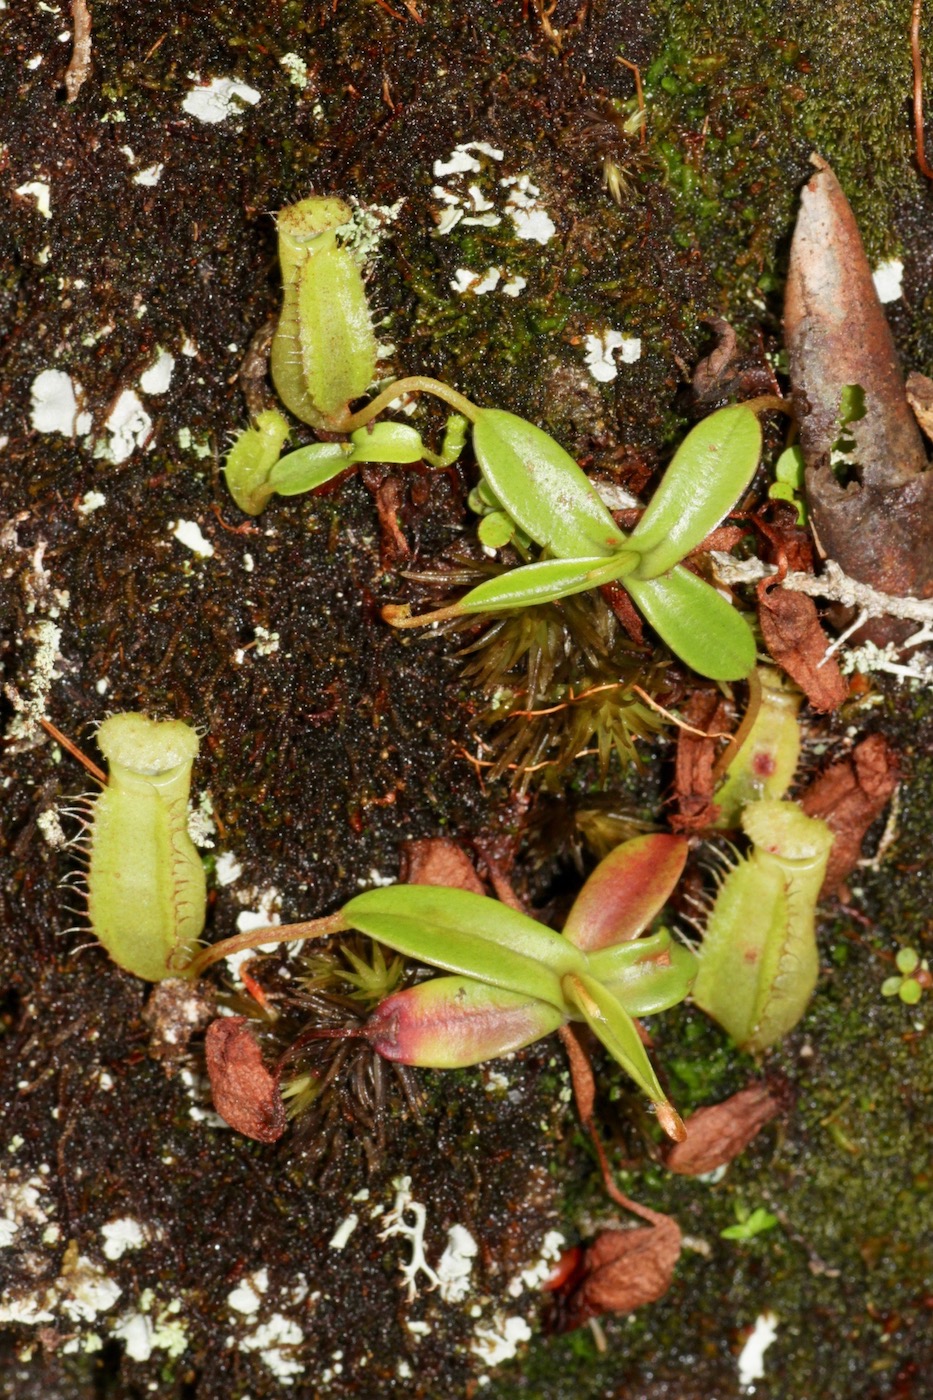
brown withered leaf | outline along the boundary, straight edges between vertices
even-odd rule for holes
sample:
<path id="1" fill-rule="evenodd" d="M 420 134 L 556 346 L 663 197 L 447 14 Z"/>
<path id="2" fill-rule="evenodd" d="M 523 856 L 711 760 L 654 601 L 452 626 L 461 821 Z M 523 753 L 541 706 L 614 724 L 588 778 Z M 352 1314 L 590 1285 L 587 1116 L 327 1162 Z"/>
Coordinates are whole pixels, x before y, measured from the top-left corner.
<path id="1" fill-rule="evenodd" d="M 585 1250 L 581 1274 L 569 1294 L 559 1301 L 556 1328 L 559 1332 L 573 1330 L 592 1318 L 608 1312 L 626 1313 L 662 1297 L 669 1289 L 681 1249 L 681 1231 L 674 1218 L 654 1213 L 656 1223 L 623 1230 L 611 1230 L 601 1233 Z"/>
<path id="2" fill-rule="evenodd" d="M 814 601 L 805 594 L 787 591 L 776 585 L 759 588 L 759 621 L 764 641 L 769 653 L 803 691 L 812 707 L 819 712 L 829 712 L 838 708 L 847 697 L 848 687 L 834 656 L 824 661 L 827 648 L 827 639 L 821 627 Z"/>
<path id="3" fill-rule="evenodd" d="M 426 838 L 405 841 L 402 846 L 400 879 L 402 883 L 450 887 L 478 894 L 485 894 L 485 889 L 466 851 L 456 842 L 447 838 Z"/>
<path id="4" fill-rule="evenodd" d="M 792 503 L 781 500 L 769 501 L 765 508 L 768 518 L 764 519 L 764 512 L 759 513 L 754 519 L 762 538 L 760 556 L 764 561 L 789 571 L 814 572 L 814 549 L 809 531 L 797 524 L 797 508 Z"/>
<path id="5" fill-rule="evenodd" d="M 799 800 L 806 814 L 826 821 L 835 836 L 820 897 L 834 894 L 860 858 L 863 838 L 891 797 L 899 779 L 897 755 L 881 734 L 869 736 L 856 747 L 850 756 L 833 764 L 808 787 Z"/>
<path id="6" fill-rule="evenodd" d="M 281 1137 L 286 1127 L 286 1115 L 277 1080 L 267 1069 L 247 1017 L 221 1017 L 208 1027 L 205 1039 L 205 1054 L 215 1110 L 231 1127 L 253 1140 L 272 1144 Z"/>
<path id="7" fill-rule="evenodd" d="M 693 397 L 698 406 L 714 406 L 729 400 L 750 398 L 779 392 L 774 373 L 767 359 L 761 340 L 752 352 L 739 346 L 735 330 L 726 320 L 718 319 L 708 322 L 717 338 L 717 343 L 711 352 L 698 362 L 692 376 L 691 387 Z"/>
<path id="8" fill-rule="evenodd" d="M 925 597 L 933 593 L 933 477 L 908 400 L 890 329 L 879 301 L 853 213 L 830 167 L 819 157 L 812 158 L 818 170 L 804 189 L 792 244 L 786 291 L 784 320 L 792 386 L 806 466 L 806 488 L 812 526 L 823 556 L 833 558 L 850 577 L 892 595 Z M 837 436 L 841 394 L 847 385 L 859 385 L 865 393 L 866 416 L 848 426 L 854 442 L 854 480 L 838 481 L 829 460 Z M 905 639 L 915 626 L 898 618 L 870 620 L 854 636 L 881 644 Z M 832 615 L 833 622 L 846 623 L 851 614 L 837 607 Z"/>
<path id="9" fill-rule="evenodd" d="M 782 1103 L 764 1083 L 749 1086 L 719 1104 L 702 1107 L 685 1120 L 687 1135 L 685 1141 L 671 1145 L 665 1156 L 666 1166 L 675 1173 L 689 1176 L 704 1175 L 731 1161 L 743 1152 L 759 1131 L 781 1111 Z"/>
<path id="10" fill-rule="evenodd" d="M 702 737 L 685 729 L 678 730 L 675 769 L 674 788 L 679 811 L 671 816 L 670 824 L 673 831 L 691 831 L 701 829 L 714 821 L 718 810 L 711 801 L 715 783 L 713 771 L 717 752 L 717 741 L 711 735 L 726 732 L 729 727 L 728 707 L 716 691 L 694 691 L 682 708 L 683 719 L 691 728 L 703 730 L 708 737 Z"/>

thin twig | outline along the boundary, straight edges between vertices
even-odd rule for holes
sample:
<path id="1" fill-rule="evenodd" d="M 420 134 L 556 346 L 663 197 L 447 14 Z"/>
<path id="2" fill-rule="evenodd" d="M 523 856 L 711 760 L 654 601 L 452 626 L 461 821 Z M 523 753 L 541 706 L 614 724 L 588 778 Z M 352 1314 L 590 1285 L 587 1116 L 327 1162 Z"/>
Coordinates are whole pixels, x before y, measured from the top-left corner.
<path id="1" fill-rule="evenodd" d="M 108 775 L 90 759 L 65 735 L 54 724 L 43 717 L 39 717 L 39 722 L 49 735 L 53 738 L 74 757 L 105 787 L 108 782 Z"/>
<path id="2" fill-rule="evenodd" d="M 925 152 L 923 112 L 922 62 L 920 50 L 920 24 L 922 0 L 913 0 L 910 35 L 913 72 L 913 108 L 916 160 L 921 172 L 929 179 L 933 180 L 933 167 L 928 163 Z"/>

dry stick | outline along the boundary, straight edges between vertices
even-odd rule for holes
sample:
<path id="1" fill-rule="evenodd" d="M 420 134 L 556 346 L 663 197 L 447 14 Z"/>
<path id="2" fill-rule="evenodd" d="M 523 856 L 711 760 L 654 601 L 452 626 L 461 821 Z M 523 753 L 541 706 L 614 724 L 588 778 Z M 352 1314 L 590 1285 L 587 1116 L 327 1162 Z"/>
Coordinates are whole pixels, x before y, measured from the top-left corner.
<path id="1" fill-rule="evenodd" d="M 921 171 L 927 178 L 933 180 L 933 169 L 926 159 L 925 148 L 923 114 L 922 64 L 920 49 L 920 24 L 922 0 L 913 0 L 910 35 L 913 72 L 913 108 L 916 160 Z"/>
<path id="2" fill-rule="evenodd" d="M 105 787 L 108 782 L 108 775 L 90 759 L 66 736 L 51 722 L 41 716 L 38 723 L 64 748 L 74 757 Z"/>
<path id="3" fill-rule="evenodd" d="M 312 938 L 321 938 L 349 930 L 352 926 L 343 918 L 342 910 L 320 919 L 284 926 L 270 926 L 250 931 L 224 940 L 205 949 L 183 970 L 183 974 L 190 977 L 199 977 L 212 964 L 230 955 L 266 943 L 275 943 Z"/>
<path id="4" fill-rule="evenodd" d="M 565 1024 L 557 1030 L 568 1057 L 573 1094 L 579 1117 L 590 1137 L 596 1153 L 605 1191 L 619 1205 L 653 1224 L 660 1224 L 666 1218 L 623 1195 L 613 1178 L 611 1168 L 594 1120 L 595 1098 L 595 1082 L 590 1058 L 580 1040 L 575 1027 Z"/>
<path id="5" fill-rule="evenodd" d="M 69 104 L 74 102 L 91 69 L 92 43 L 92 30 L 91 17 L 86 0 L 72 0 L 71 8 L 73 27 L 73 51 L 65 75 L 66 98 Z"/>

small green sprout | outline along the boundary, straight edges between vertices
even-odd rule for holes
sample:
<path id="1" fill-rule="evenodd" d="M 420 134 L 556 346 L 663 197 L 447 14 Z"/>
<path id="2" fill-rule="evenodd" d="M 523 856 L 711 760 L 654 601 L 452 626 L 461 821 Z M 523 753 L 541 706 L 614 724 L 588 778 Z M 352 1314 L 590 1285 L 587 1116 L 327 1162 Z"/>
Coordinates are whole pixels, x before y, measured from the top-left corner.
<path id="1" fill-rule="evenodd" d="M 772 1229 L 779 1223 L 777 1218 L 761 1206 L 749 1212 L 747 1207 L 736 1203 L 735 1208 L 737 1223 L 720 1231 L 720 1238 L 744 1242 Z"/>
<path id="2" fill-rule="evenodd" d="M 676 836 L 648 835 L 624 843 L 603 860 L 584 885 L 561 934 L 493 899 L 453 888 L 399 884 L 364 892 L 327 919 L 235 936 L 203 952 L 188 969 L 193 976 L 229 953 L 264 942 L 329 936 L 353 928 L 397 952 L 451 974 L 392 993 L 382 1001 L 359 1031 L 381 1056 L 400 1064 L 453 1068 L 475 1064 L 524 1047 L 570 1021 L 584 1022 L 656 1107 L 661 1124 L 672 1137 L 681 1137 L 684 1128 L 657 1078 L 633 1019 L 666 1009 L 682 1000 L 689 990 L 695 970 L 694 954 L 674 941 L 665 928 L 641 938 L 675 887 L 686 859 L 687 842 Z"/>
<path id="3" fill-rule="evenodd" d="M 897 997 L 905 1004 L 911 1006 L 916 1005 L 921 999 L 924 989 L 930 987 L 933 983 L 928 960 L 922 960 L 914 947 L 904 947 L 897 952 L 895 960 L 899 975 L 885 979 L 881 987 L 881 994 L 885 997 Z"/>
<path id="4" fill-rule="evenodd" d="M 797 526 L 803 526 L 808 522 L 804 494 L 804 475 L 805 465 L 802 450 L 796 445 L 783 450 L 775 465 L 775 480 L 769 488 L 768 495 L 770 499 L 781 499 L 792 503 L 797 510 Z"/>

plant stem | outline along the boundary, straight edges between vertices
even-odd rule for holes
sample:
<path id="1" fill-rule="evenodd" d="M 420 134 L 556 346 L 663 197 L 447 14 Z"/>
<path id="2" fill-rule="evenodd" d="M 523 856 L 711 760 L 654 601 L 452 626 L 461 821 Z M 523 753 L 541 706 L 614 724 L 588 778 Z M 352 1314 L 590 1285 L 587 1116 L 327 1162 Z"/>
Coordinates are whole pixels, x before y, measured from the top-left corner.
<path id="1" fill-rule="evenodd" d="M 202 951 L 184 970 L 183 975 L 194 978 L 199 977 L 212 964 L 228 956 L 264 943 L 290 941 L 309 938 L 321 938 L 349 930 L 351 926 L 343 917 L 342 910 L 323 918 L 286 926 L 272 926 L 253 930 L 221 941 Z"/>
<path id="2" fill-rule="evenodd" d="M 471 422 L 475 421 L 478 411 L 477 407 L 457 391 L 435 379 L 423 376 L 410 376 L 392 383 L 373 400 L 341 423 L 337 430 L 349 434 L 365 426 L 388 407 L 396 398 L 408 393 L 427 393 L 442 400 L 461 413 Z"/>

